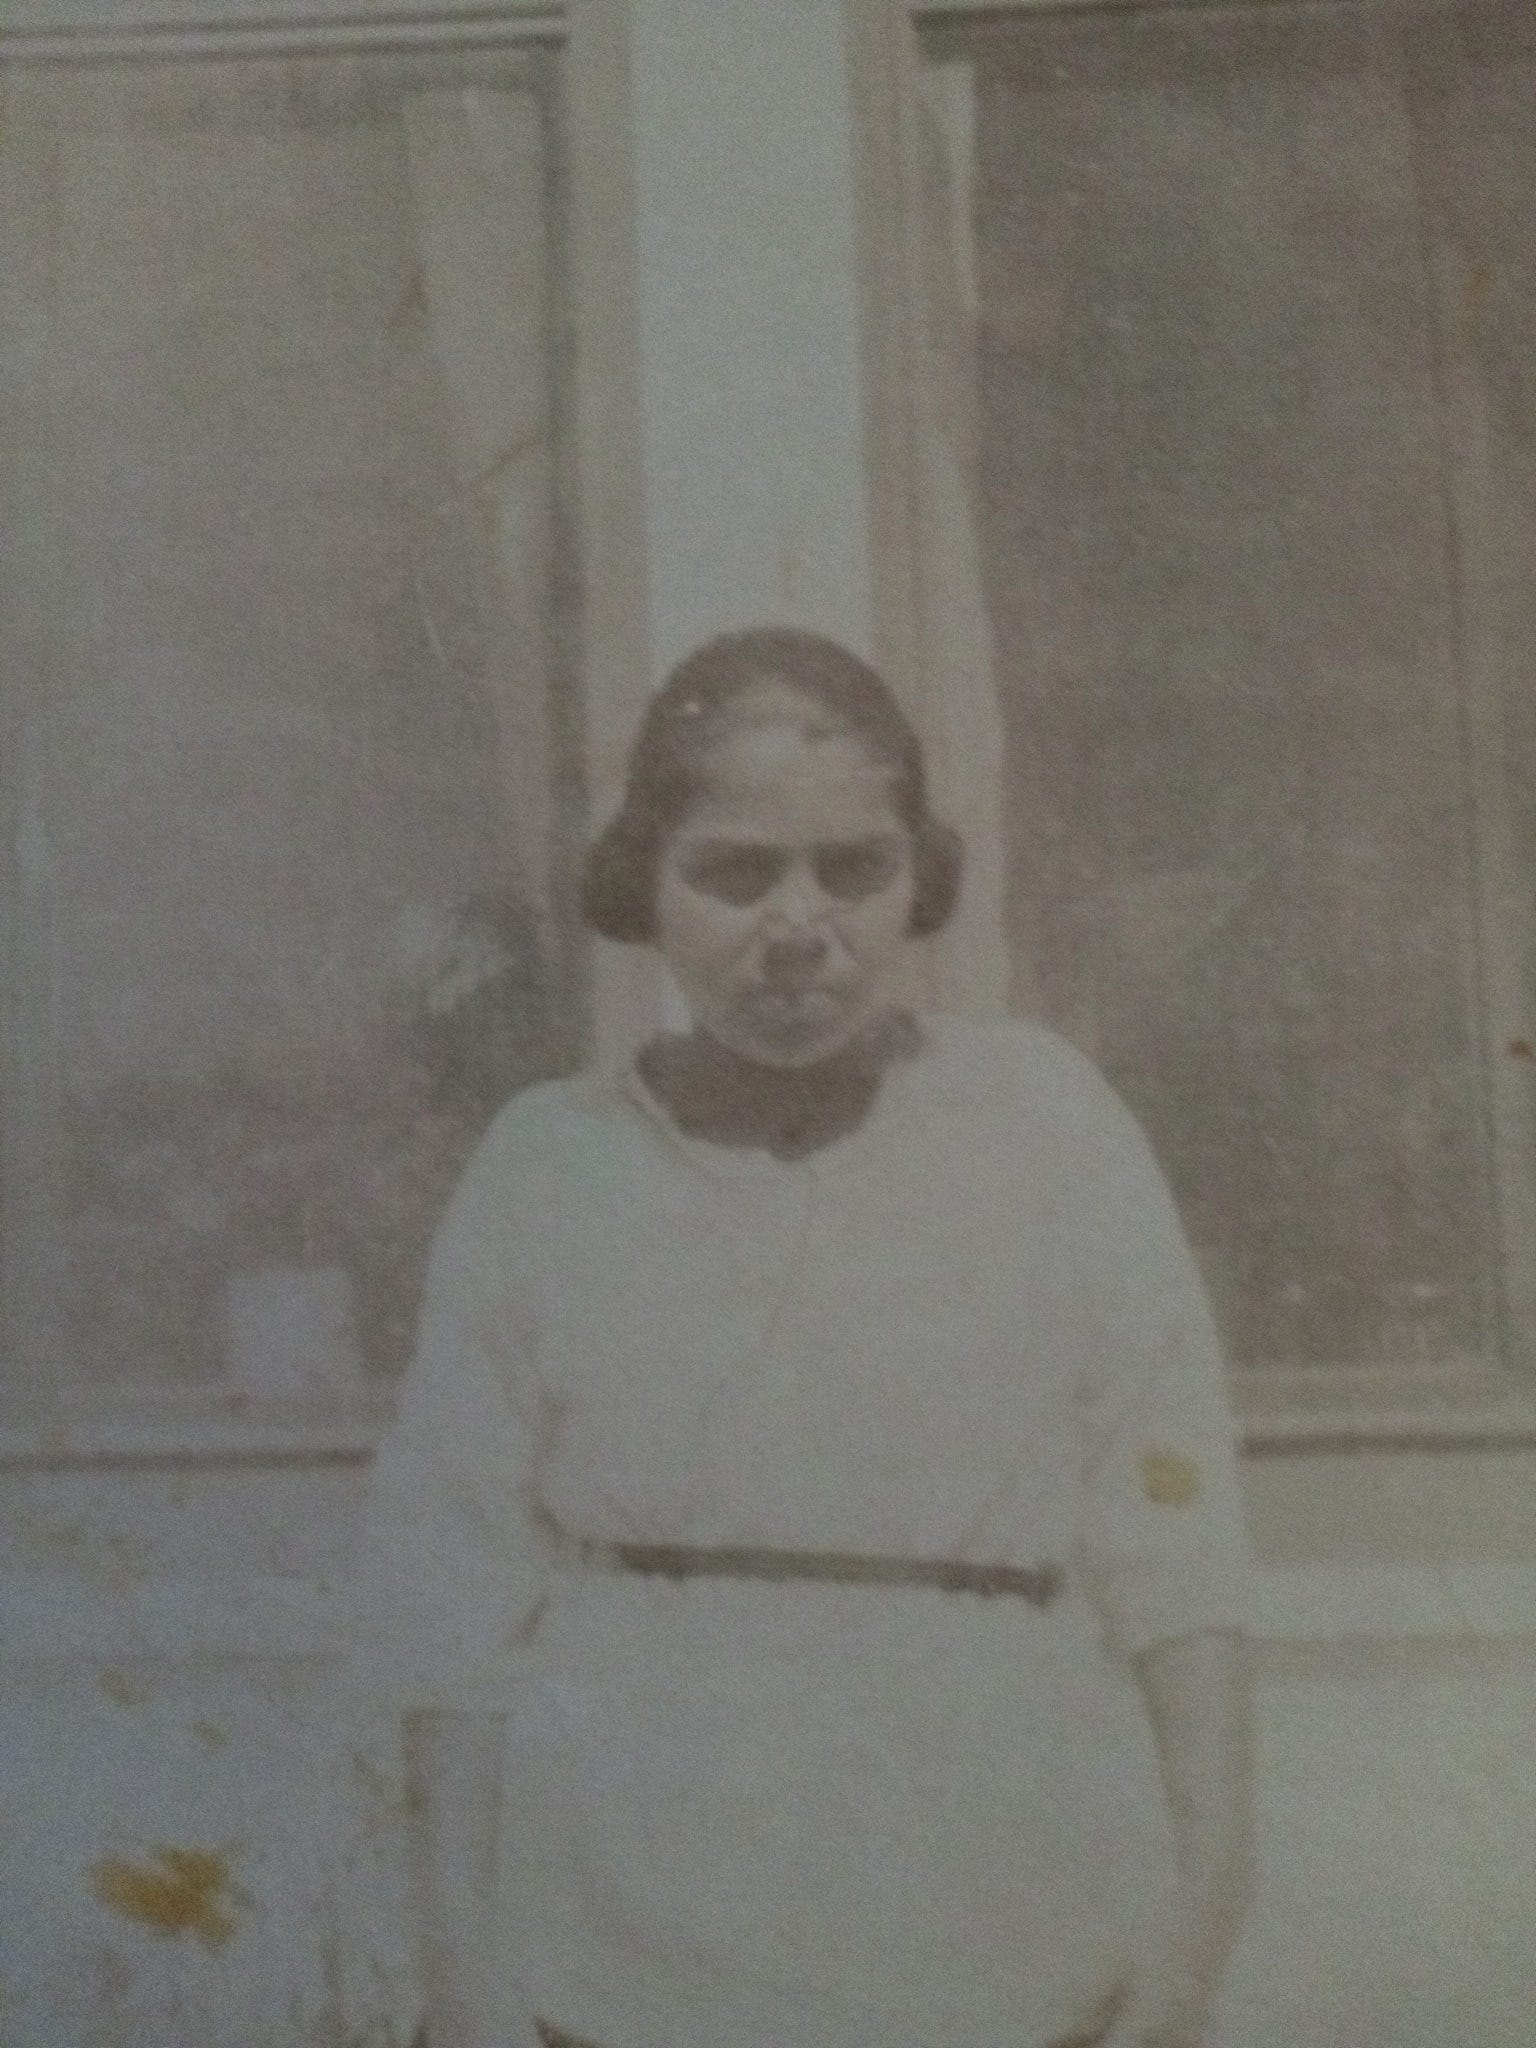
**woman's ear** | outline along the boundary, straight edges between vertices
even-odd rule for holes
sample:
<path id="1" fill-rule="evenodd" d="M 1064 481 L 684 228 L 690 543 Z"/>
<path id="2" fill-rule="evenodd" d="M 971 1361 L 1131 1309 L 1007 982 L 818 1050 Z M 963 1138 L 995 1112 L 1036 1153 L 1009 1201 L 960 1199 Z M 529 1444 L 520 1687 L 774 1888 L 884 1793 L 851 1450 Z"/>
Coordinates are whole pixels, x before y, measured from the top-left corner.
<path id="1" fill-rule="evenodd" d="M 588 848 L 581 879 L 580 906 L 584 922 L 601 937 L 623 944 L 648 944 L 654 936 L 653 911 L 655 857 L 650 834 L 639 829 L 629 811 L 622 809 Z"/>
<path id="2" fill-rule="evenodd" d="M 927 937 L 939 931 L 950 920 L 957 904 L 964 865 L 964 844 L 957 830 L 939 821 L 927 818 L 919 830 L 914 849 L 914 893 L 908 928 L 914 937 Z"/>

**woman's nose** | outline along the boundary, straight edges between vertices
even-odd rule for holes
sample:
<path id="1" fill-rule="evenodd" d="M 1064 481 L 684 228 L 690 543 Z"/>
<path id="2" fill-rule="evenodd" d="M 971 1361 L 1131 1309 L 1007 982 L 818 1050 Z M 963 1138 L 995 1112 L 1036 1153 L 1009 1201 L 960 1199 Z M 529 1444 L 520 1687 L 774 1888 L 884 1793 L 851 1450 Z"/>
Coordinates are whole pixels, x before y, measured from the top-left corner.
<path id="1" fill-rule="evenodd" d="M 826 912 L 829 901 L 810 862 L 796 857 L 789 865 L 765 905 L 771 926 L 777 931 L 800 930 L 810 926 Z"/>

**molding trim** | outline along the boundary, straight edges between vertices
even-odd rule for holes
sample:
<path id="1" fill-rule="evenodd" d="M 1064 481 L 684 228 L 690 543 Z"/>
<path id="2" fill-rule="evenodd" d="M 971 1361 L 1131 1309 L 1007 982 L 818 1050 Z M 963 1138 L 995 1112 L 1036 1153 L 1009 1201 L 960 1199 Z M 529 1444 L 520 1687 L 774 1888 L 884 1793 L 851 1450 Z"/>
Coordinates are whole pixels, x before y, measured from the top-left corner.
<path id="1" fill-rule="evenodd" d="M 254 1408 L 239 1412 L 161 1401 L 33 1421 L 0 1421 L 0 1472 L 35 1474 L 100 1470 L 279 1468 L 362 1465 L 370 1461 L 393 1416 L 393 1398 L 383 1392 L 327 1414 L 299 1414 Z M 1362 1456 L 1536 1452 L 1536 1414 L 1523 1407 L 1496 1411 L 1336 1411 L 1246 1419 L 1239 1432 L 1242 1455 L 1252 1462 L 1317 1458 L 1349 1461 Z"/>
<path id="2" fill-rule="evenodd" d="M 558 0 L 510 0 L 491 8 L 424 7 L 398 13 L 358 14 L 324 11 L 290 14 L 240 10 L 225 15 L 189 14 L 185 19 L 145 13 L 142 19 L 115 19 L 99 5 L 79 8 L 62 17 L 57 6 L 47 18 L 24 5 L 0 31 L 0 64 L 58 65 L 300 55 L 351 54 L 559 44 L 567 38 L 566 9 Z"/>
<path id="3" fill-rule="evenodd" d="M 329 1466 L 367 1463 L 395 1412 L 393 1394 L 383 1391 L 325 1409 L 299 1410 L 163 1397 L 58 1411 L 45 1418 L 0 1420 L 0 1472 L 41 1473 L 119 1469 Z"/>
<path id="4" fill-rule="evenodd" d="M 1520 1375 L 1468 1360 L 1464 1366 L 1425 1371 L 1408 1366 L 1233 1369 L 1228 1379 L 1246 1452 L 1255 1457 L 1335 1456 L 1354 1452 L 1520 1450 L 1536 1449 L 1536 1399 Z"/>
<path id="5" fill-rule="evenodd" d="M 1013 17 L 1042 17 L 1092 13 L 1123 14 L 1162 11 L 1198 12 L 1241 7 L 1251 12 L 1326 5 L 1329 0 L 912 0 L 911 15 L 918 28 L 938 28 L 964 22 Z"/>
<path id="6" fill-rule="evenodd" d="M 1528 1452 L 1536 1449 L 1536 1418 L 1525 1412 L 1489 1418 L 1470 1411 L 1463 1416 L 1415 1414 L 1294 1418 L 1246 1426 L 1241 1433 L 1244 1456 L 1253 1459 L 1354 1456 L 1360 1454 L 1420 1453 Z"/>

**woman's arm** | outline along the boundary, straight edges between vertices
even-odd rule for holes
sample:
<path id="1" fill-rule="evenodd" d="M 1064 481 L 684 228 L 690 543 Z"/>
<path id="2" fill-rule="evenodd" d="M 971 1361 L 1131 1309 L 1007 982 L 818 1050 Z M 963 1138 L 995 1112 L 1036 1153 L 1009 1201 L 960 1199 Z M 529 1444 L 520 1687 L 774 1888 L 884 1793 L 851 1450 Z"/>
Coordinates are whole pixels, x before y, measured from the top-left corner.
<path id="1" fill-rule="evenodd" d="M 494 1908 L 506 1717 L 492 1713 L 440 1710 L 412 1715 L 409 1724 L 409 1799 L 413 1874 L 421 1913 L 423 1990 L 428 2048 L 512 2048 L 506 2027 L 501 1934 Z"/>
<path id="2" fill-rule="evenodd" d="M 1212 1630 L 1149 1646 L 1134 1661 L 1153 1727 L 1172 1826 L 1177 1869 L 1173 1916 L 1164 1953 L 1148 1981 L 1136 1987 L 1126 2040 L 1137 2048 L 1202 2048 L 1222 1975 L 1251 1901 L 1254 1880 L 1253 1813 L 1254 1743 L 1246 1641 L 1237 1631 Z"/>

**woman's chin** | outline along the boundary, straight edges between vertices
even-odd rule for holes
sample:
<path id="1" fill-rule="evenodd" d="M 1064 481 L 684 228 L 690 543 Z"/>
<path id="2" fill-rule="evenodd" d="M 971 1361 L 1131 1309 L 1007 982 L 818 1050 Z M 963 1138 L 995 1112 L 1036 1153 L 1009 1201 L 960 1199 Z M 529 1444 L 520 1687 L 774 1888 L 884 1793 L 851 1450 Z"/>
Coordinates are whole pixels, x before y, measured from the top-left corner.
<path id="1" fill-rule="evenodd" d="M 835 1057 L 857 1039 L 863 1020 L 821 1000 L 802 1004 L 780 1004 L 733 1019 L 729 1030 L 718 1033 L 729 1048 L 740 1056 L 762 1065 L 792 1070 L 810 1067 Z"/>

